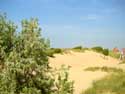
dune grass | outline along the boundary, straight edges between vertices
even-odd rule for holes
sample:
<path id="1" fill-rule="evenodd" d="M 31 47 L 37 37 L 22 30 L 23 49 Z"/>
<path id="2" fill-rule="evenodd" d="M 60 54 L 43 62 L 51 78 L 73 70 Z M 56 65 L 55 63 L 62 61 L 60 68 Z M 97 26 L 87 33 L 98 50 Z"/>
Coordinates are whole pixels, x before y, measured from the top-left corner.
<path id="1" fill-rule="evenodd" d="M 118 68 L 113 68 L 104 66 L 102 67 L 89 67 L 84 70 L 87 71 L 100 71 L 109 72 L 110 74 L 100 80 L 94 81 L 92 85 L 93 86 L 89 88 L 80 94 L 125 94 L 125 73 L 122 69 Z"/>
<path id="2" fill-rule="evenodd" d="M 90 67 L 83 69 L 86 71 L 94 71 L 92 72 L 96 71 L 99 71 L 100 69 L 100 67 Z"/>
<path id="3" fill-rule="evenodd" d="M 91 88 L 89 88 L 85 91 L 80 94 L 125 94 L 125 72 L 115 72 L 117 73 L 113 73 L 107 76 L 100 80 L 93 82 L 93 84 Z"/>
<path id="4" fill-rule="evenodd" d="M 123 72 L 123 70 L 119 68 L 115 68 L 103 66 L 104 67 L 89 67 L 83 70 L 88 71 L 94 71 L 92 72 L 97 71 L 112 72 Z"/>

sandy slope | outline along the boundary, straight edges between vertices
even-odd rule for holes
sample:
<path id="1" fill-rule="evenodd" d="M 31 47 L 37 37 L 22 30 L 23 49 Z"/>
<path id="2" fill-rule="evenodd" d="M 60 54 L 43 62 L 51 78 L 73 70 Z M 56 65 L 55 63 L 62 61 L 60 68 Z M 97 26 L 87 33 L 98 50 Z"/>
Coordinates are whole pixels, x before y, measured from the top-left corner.
<path id="1" fill-rule="evenodd" d="M 83 53 L 77 52 L 72 52 L 72 50 L 69 54 L 65 54 L 61 55 L 62 54 L 57 54 L 56 53 L 55 58 L 49 58 L 50 65 L 53 67 L 60 68 L 61 65 L 64 64 L 70 66 L 71 66 L 71 68 L 69 72 L 70 74 L 70 79 L 75 81 L 74 88 L 75 86 L 75 93 L 73 94 L 80 94 L 80 92 L 86 89 L 91 86 L 93 81 L 99 79 L 103 77 L 107 74 L 106 72 L 96 71 L 97 72 L 92 72 L 84 71 L 84 68 L 94 66 L 92 67 L 97 66 L 98 66 L 102 67 L 100 66 L 116 67 L 121 67 L 117 65 L 119 61 L 113 58 L 109 57 L 107 58 L 109 59 L 104 59 L 102 55 L 98 53 L 91 51 L 87 51 Z"/>

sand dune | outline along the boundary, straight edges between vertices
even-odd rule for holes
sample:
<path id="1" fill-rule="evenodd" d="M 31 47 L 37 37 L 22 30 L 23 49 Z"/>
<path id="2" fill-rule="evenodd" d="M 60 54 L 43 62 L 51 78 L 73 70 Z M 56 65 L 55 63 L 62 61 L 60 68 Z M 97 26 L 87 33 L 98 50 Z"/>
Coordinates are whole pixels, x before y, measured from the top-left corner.
<path id="1" fill-rule="evenodd" d="M 100 71 L 92 72 L 84 71 L 84 68 L 97 66 L 102 67 L 102 66 L 113 67 L 122 67 L 119 65 L 118 64 L 120 61 L 116 59 L 110 57 L 106 57 L 109 59 L 104 59 L 102 54 L 97 53 L 92 51 L 86 51 L 83 53 L 70 51 L 70 53 L 68 54 L 62 54 L 64 55 L 59 54 L 55 54 L 55 58 L 49 58 L 49 61 L 51 66 L 56 68 L 60 68 L 61 65 L 64 64 L 68 66 L 71 66 L 71 68 L 69 72 L 70 76 L 70 79 L 75 81 L 75 82 L 74 86 L 75 90 L 74 94 L 80 94 L 80 92 L 86 89 L 91 86 L 93 81 L 101 78 L 107 75 L 107 73 L 105 72 Z"/>

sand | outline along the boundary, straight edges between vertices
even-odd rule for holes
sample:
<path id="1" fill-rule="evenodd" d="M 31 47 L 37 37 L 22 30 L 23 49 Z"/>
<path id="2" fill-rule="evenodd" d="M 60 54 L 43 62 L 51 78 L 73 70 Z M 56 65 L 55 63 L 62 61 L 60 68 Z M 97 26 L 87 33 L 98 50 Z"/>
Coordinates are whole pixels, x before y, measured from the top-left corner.
<path id="1" fill-rule="evenodd" d="M 84 53 L 78 52 L 69 51 L 71 52 L 67 54 L 54 54 L 55 58 L 49 58 L 50 66 L 54 67 L 52 68 L 58 68 L 56 69 L 60 68 L 61 65 L 64 64 L 67 66 L 71 66 L 70 70 L 69 71 L 69 75 L 71 80 L 74 80 L 75 84 L 74 82 L 74 94 L 79 94 L 83 91 L 92 86 L 93 81 L 100 79 L 108 74 L 108 73 L 100 71 L 90 72 L 92 71 L 84 71 L 85 68 L 90 67 L 98 66 L 99 67 L 105 66 L 110 67 L 123 67 L 118 64 L 120 61 L 116 59 L 110 57 L 106 57 L 109 59 L 104 59 L 103 55 L 92 51 L 85 51 Z"/>

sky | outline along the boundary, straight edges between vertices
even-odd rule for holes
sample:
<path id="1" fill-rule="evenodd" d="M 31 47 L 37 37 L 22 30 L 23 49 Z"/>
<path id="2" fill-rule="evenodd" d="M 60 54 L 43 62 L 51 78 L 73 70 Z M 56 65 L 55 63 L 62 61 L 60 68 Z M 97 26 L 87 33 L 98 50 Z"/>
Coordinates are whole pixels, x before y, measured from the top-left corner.
<path id="1" fill-rule="evenodd" d="M 81 45 L 84 47 L 102 46 L 106 48 L 112 48 L 117 47 L 121 48 L 125 47 L 125 0 L 0 0 L 0 12 L 3 12 L 7 13 L 8 18 L 13 21 L 18 25 L 20 25 L 21 20 L 24 19 L 30 19 L 31 17 L 40 19 L 39 20 L 39 24 L 42 29 L 42 36 L 46 38 L 49 38 L 51 42 L 51 47 L 56 47 L 67 48 L 76 46 Z"/>

